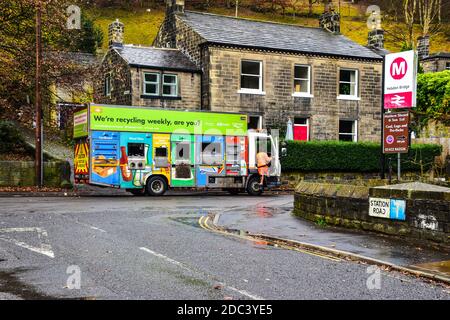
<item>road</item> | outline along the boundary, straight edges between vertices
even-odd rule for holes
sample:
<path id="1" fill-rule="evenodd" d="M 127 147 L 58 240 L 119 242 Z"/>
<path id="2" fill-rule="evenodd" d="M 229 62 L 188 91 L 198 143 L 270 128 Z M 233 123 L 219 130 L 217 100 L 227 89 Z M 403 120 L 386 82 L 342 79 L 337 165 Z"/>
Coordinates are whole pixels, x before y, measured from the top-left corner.
<path id="1" fill-rule="evenodd" d="M 246 195 L 230 196 L 226 194 L 182 193 L 155 198 L 145 197 L 118 197 L 50 198 L 24 197 L 0 198 L 0 299 L 43 299 L 52 298 L 75 299 L 422 299 L 450 299 L 450 293 L 448 288 L 394 272 L 382 271 L 379 286 L 367 286 L 369 266 L 342 260 L 336 261 L 306 253 L 259 245 L 253 242 L 212 232 L 201 228 L 198 223 L 200 217 L 209 213 L 224 213 L 243 210 L 252 215 L 257 204 L 291 211 L 293 200 L 292 195 L 268 195 L 261 197 L 250 197 Z"/>

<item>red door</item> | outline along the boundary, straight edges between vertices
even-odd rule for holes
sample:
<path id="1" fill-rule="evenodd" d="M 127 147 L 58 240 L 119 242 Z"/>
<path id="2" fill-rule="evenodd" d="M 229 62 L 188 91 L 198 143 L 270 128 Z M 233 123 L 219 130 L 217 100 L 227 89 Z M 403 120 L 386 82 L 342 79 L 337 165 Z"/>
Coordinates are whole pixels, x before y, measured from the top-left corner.
<path id="1" fill-rule="evenodd" d="M 295 125 L 294 123 L 293 130 L 294 140 L 304 141 L 308 141 L 309 135 L 308 129 L 309 131 L 308 125 Z"/>

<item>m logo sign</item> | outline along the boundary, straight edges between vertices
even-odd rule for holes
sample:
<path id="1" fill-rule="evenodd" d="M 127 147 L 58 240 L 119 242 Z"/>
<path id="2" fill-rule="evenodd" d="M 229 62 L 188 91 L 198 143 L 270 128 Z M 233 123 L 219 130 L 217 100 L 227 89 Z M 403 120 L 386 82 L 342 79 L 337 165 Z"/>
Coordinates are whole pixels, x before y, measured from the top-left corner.
<path id="1" fill-rule="evenodd" d="M 384 109 L 401 109 L 414 107 L 416 103 L 416 84 L 417 60 L 415 52 L 411 50 L 409 51 L 390 54 L 385 56 L 384 91 Z"/>
<path id="2" fill-rule="evenodd" d="M 392 63 L 390 69 L 390 73 L 393 79 L 397 80 L 401 80 L 406 74 L 407 73 L 408 65 L 405 59 L 401 57 L 397 57 Z"/>

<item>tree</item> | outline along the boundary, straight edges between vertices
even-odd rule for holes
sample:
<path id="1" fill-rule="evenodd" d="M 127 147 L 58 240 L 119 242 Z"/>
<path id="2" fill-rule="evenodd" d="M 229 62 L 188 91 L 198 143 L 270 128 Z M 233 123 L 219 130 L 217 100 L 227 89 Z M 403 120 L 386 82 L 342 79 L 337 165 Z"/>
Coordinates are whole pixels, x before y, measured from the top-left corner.
<path id="1" fill-rule="evenodd" d="M 417 84 L 417 108 L 413 111 L 421 127 L 425 126 L 429 120 L 435 120 L 446 125 L 450 125 L 450 71 L 442 71 L 442 72 L 419 74 Z"/>
<path id="2" fill-rule="evenodd" d="M 428 35 L 437 31 L 438 31 L 441 20 L 441 14 L 442 0 L 418 0 L 418 8 L 419 22 L 422 28 L 422 35 Z"/>
<path id="3" fill-rule="evenodd" d="M 6 119 L 19 120 L 30 123 L 33 116 L 34 79 L 35 67 L 35 20 L 34 22 L 36 0 L 10 0 L 2 2 L 0 9 L 0 67 L 0 118 Z M 43 106 L 49 105 L 53 93 L 50 89 L 50 85 L 56 82 L 62 87 L 71 85 L 71 80 L 87 76 L 71 61 L 67 61 L 63 55 L 57 53 L 75 51 L 82 51 L 95 52 L 95 47 L 100 39 L 100 34 L 92 26 L 88 19 L 84 19 L 82 30 L 66 30 L 67 17 L 66 10 L 69 4 L 84 4 L 80 1 L 66 0 L 41 0 L 43 10 L 42 15 L 42 40 L 43 44 L 42 87 Z M 64 83 L 63 79 L 70 79 Z"/>

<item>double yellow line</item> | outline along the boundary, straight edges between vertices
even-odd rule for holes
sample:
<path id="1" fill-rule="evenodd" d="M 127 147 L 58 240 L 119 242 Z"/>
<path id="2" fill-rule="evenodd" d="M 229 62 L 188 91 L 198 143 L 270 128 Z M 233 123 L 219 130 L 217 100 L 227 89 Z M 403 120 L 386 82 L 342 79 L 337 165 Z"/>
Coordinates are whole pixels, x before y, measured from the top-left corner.
<path id="1" fill-rule="evenodd" d="M 227 236 L 231 236 L 245 240 L 254 242 L 263 241 L 272 246 L 280 248 L 299 252 L 315 256 L 337 262 L 342 261 L 337 257 L 307 250 L 301 249 L 293 245 L 289 244 L 283 244 L 281 240 L 276 242 L 271 240 L 263 239 L 259 239 L 255 236 L 245 236 L 226 231 L 226 230 L 212 226 L 208 223 L 211 219 L 210 216 L 201 216 L 198 222 L 201 227 L 206 230 L 217 233 Z"/>

